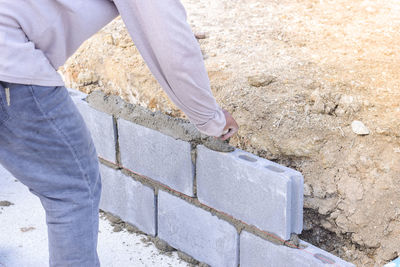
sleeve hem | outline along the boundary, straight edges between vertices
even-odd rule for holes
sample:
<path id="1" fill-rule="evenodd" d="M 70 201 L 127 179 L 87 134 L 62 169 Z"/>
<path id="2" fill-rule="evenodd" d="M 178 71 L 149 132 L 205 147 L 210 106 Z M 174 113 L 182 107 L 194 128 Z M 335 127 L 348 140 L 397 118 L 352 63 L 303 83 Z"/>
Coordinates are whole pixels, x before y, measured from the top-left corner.
<path id="1" fill-rule="evenodd" d="M 206 134 L 206 135 L 218 137 L 221 136 L 226 125 L 226 121 L 225 116 L 221 108 L 219 108 L 214 114 L 212 118 L 210 119 L 205 123 L 201 124 L 195 124 L 196 128 L 202 133 Z"/>

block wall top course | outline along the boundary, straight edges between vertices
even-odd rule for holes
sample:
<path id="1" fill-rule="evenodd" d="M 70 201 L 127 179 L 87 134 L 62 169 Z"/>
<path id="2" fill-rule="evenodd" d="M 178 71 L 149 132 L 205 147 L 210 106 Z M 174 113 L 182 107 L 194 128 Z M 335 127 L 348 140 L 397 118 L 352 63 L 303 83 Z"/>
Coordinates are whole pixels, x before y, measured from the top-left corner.
<path id="1" fill-rule="evenodd" d="M 193 196 L 194 166 L 191 157 L 191 147 L 190 143 L 181 140 L 177 140 L 169 136 L 123 119 L 118 119 L 118 127 L 121 161 L 122 165 L 132 171 L 137 172 L 152 179 L 160 182 L 186 195 Z"/>
<path id="2" fill-rule="evenodd" d="M 101 90 L 96 90 L 88 95 L 86 99 L 90 106 L 101 111 L 137 124 L 160 132 L 171 137 L 196 144 L 202 144 L 213 150 L 226 152 L 235 150 L 227 141 L 222 141 L 216 138 L 205 135 L 199 132 L 194 125 L 185 119 L 172 117 L 159 111 L 154 112 L 142 106 L 128 103 L 123 100 L 118 96 L 104 94 Z"/>

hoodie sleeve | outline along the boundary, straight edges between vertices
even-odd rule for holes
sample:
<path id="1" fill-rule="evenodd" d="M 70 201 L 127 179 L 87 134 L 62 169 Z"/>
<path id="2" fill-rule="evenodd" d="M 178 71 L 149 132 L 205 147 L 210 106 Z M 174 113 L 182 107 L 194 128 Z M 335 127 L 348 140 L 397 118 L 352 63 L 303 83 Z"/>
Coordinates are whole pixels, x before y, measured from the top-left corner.
<path id="1" fill-rule="evenodd" d="M 221 108 L 217 103 L 211 91 L 210 84 L 199 45 L 187 21 L 187 13 L 179 0 L 113 0 L 131 37 L 150 70 L 163 89 L 176 106 L 183 111 L 200 132 L 212 136 L 221 136 L 226 123 L 225 116 Z"/>

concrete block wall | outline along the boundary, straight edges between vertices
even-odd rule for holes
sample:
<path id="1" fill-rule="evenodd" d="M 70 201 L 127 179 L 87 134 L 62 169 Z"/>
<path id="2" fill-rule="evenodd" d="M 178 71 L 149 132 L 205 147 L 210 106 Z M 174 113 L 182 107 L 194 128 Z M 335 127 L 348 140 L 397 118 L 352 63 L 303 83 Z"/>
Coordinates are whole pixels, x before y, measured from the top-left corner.
<path id="1" fill-rule="evenodd" d="M 187 121 L 147 110 L 141 107 L 126 103 L 118 97 L 104 95 L 101 91 L 87 95 L 70 88 L 70 94 L 91 131 L 100 160 L 103 189 L 100 208 L 135 226 L 140 230 L 152 236 L 156 236 L 175 248 L 211 266 L 354 266 L 329 253 L 296 238 L 296 234 L 300 234 L 303 226 L 303 176 L 297 171 L 262 158 L 242 150 L 231 147 L 225 142 L 201 134 Z"/>

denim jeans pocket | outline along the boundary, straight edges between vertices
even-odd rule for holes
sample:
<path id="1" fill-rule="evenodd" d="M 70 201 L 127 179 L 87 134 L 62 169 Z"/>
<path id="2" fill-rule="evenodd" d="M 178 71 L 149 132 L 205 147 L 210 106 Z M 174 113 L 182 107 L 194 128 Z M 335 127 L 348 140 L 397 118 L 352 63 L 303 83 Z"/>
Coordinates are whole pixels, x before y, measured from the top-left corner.
<path id="1" fill-rule="evenodd" d="M 5 95 L 5 87 L 0 81 L 0 126 L 6 121 L 7 121 L 10 117 L 5 106 L 5 100 L 6 102 Z"/>

